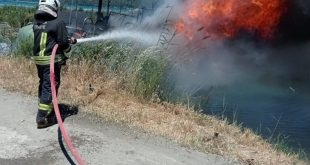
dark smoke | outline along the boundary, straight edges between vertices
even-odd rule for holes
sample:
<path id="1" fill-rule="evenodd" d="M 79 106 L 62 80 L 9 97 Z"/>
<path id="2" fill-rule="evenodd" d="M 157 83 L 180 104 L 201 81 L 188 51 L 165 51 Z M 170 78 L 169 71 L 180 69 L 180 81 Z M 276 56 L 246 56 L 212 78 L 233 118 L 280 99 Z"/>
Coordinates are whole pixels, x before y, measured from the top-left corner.
<path id="1" fill-rule="evenodd" d="M 304 0 L 297 0 L 296 2 L 297 6 L 301 9 L 302 13 L 308 15 L 310 14 L 310 1 Z"/>
<path id="2" fill-rule="evenodd" d="M 308 84 L 310 81 L 310 17 L 310 1 L 306 0 L 297 0 L 295 1 L 291 1 L 289 5 L 286 13 L 283 17 L 281 23 L 280 23 L 276 41 L 273 49 L 270 56 L 268 63 L 269 68 L 273 66 L 273 65 L 281 72 L 278 76 L 280 81 L 287 81 L 293 83 L 304 84 Z"/>
<path id="3" fill-rule="evenodd" d="M 286 14 L 283 17 L 281 22 L 279 26 L 279 30 L 277 35 L 278 39 L 278 42 L 283 43 L 295 43 L 306 42 L 310 40 L 310 1 L 308 0 L 297 0 L 289 2 L 289 3 Z"/>
<path id="4" fill-rule="evenodd" d="M 185 58 L 173 74 L 176 78 L 178 88 L 182 90 L 192 91 L 188 93 L 194 93 L 199 89 L 220 86 L 233 86 L 237 84 L 248 83 L 261 83 L 268 86 L 274 86 L 287 89 L 291 87 L 299 91 L 304 91 L 305 88 L 309 89 L 310 77 L 310 0 L 297 0 L 289 2 L 285 15 L 282 17 L 273 39 L 269 41 L 262 41 L 246 35 L 240 35 L 236 38 L 218 42 L 211 39 L 207 39 L 194 48 L 188 43 L 176 38 L 179 42 L 176 46 L 172 48 L 176 57 Z M 309 90 L 307 94 L 310 94 Z"/>

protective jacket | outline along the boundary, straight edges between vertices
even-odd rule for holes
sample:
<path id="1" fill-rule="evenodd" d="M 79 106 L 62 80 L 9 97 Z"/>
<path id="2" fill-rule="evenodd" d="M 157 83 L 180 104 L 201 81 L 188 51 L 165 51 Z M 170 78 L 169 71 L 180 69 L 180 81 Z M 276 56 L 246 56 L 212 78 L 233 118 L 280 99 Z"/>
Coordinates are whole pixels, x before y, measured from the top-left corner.
<path id="1" fill-rule="evenodd" d="M 34 44 L 33 53 L 35 61 L 37 65 L 49 65 L 50 63 L 50 56 L 52 52 L 53 47 L 58 43 L 59 47 L 56 54 L 57 54 L 55 58 L 55 63 L 58 62 L 64 62 L 67 58 L 64 53 L 66 53 L 70 51 L 71 47 L 69 43 L 68 37 L 68 33 L 64 22 L 62 20 L 58 19 L 47 13 L 39 10 L 37 10 L 35 14 L 35 19 L 33 27 L 34 37 Z"/>

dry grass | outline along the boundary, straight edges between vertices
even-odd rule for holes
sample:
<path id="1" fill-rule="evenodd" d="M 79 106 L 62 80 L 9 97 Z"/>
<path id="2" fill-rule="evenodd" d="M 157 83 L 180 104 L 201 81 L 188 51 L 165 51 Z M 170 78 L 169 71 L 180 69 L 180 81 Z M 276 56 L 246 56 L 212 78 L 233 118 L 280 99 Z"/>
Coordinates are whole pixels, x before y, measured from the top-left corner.
<path id="1" fill-rule="evenodd" d="M 172 105 L 168 103 L 153 103 L 142 101 L 132 96 L 122 89 L 122 83 L 116 77 L 109 75 L 104 75 L 104 68 L 99 69 L 93 67 L 93 65 L 81 62 L 80 65 L 71 65 L 63 70 L 62 84 L 60 91 L 60 99 L 75 105 L 83 106 L 86 112 L 93 113 L 105 119 L 114 121 L 145 130 L 147 132 L 166 137 L 188 147 L 196 149 L 204 152 L 222 155 L 231 159 L 239 161 L 245 164 L 259 164 L 268 165 L 281 164 L 285 165 L 300 164 L 307 164 L 298 160 L 297 155 L 287 155 L 274 150 L 271 145 L 249 130 L 242 131 L 236 126 L 232 125 L 228 125 L 226 121 L 220 120 L 214 117 L 203 115 L 195 112 L 180 105 Z M 34 63 L 28 60 L 22 59 L 18 59 L 0 58 L 0 85 L 5 89 L 22 92 L 35 96 L 38 80 L 36 76 L 36 69 Z"/>

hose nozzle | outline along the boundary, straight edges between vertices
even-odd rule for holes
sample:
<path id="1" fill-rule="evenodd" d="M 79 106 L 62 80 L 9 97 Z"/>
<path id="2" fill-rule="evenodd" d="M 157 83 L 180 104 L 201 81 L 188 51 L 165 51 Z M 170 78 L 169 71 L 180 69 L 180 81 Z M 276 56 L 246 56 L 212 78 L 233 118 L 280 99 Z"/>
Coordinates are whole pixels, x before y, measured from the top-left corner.
<path id="1" fill-rule="evenodd" d="M 77 43 L 77 39 L 73 37 L 69 37 L 71 38 L 68 38 L 70 44 L 76 44 Z"/>

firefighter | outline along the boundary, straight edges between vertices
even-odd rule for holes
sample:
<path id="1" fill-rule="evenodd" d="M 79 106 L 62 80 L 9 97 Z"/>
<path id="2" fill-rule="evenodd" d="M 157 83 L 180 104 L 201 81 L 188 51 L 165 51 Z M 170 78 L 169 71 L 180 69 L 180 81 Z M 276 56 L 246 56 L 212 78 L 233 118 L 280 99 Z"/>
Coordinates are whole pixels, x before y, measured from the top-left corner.
<path id="1" fill-rule="evenodd" d="M 71 44 L 76 43 L 76 38 L 68 38 L 68 33 L 64 22 L 58 18 L 58 13 L 60 6 L 60 0 L 39 0 L 38 8 L 34 15 L 35 20 L 33 25 L 34 39 L 34 44 L 33 53 L 39 79 L 38 96 L 39 97 L 38 110 L 36 118 L 37 128 L 39 129 L 48 127 L 56 123 L 54 110 L 53 110 L 51 90 L 50 75 L 50 59 L 53 47 L 58 43 L 59 47 L 56 54 L 54 66 L 55 66 L 55 76 L 56 88 L 57 94 L 60 83 L 60 74 L 62 65 L 65 65 L 67 58 L 64 54 L 69 52 L 71 48 Z"/>

